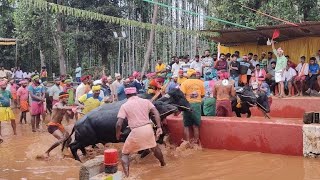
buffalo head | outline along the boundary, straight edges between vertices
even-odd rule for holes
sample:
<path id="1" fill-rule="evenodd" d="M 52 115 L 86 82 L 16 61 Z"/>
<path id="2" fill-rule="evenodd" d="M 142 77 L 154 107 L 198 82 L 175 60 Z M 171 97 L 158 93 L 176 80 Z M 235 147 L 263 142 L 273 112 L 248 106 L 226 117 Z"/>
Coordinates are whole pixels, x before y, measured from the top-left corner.
<path id="1" fill-rule="evenodd" d="M 168 92 L 168 93 L 164 95 L 156 101 L 161 101 L 172 105 L 177 107 L 179 111 L 187 111 L 191 110 L 190 108 L 190 104 L 185 97 L 185 96 L 181 90 L 179 89 L 173 89 Z"/>
<path id="2" fill-rule="evenodd" d="M 237 96 L 241 99 L 242 102 L 246 102 L 247 103 L 251 106 L 256 105 L 257 99 L 257 97 L 249 86 L 244 86 L 246 87 L 240 87 L 236 89 Z"/>

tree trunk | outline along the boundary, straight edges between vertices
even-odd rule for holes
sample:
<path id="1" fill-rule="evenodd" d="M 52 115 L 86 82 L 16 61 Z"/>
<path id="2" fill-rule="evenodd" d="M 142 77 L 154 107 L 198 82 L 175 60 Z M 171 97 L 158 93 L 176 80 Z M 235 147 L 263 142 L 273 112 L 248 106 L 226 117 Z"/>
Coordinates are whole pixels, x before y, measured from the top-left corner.
<path id="1" fill-rule="evenodd" d="M 65 53 L 64 48 L 62 42 L 62 40 L 61 35 L 63 31 L 62 28 L 62 16 L 60 13 L 57 18 L 56 31 L 56 35 L 55 40 L 56 38 L 56 43 L 58 54 L 60 70 L 60 75 L 65 75 L 66 73 Z M 57 4 L 62 4 L 62 0 L 57 0 Z"/>
<path id="2" fill-rule="evenodd" d="M 40 57 L 41 67 L 42 67 L 46 65 L 45 62 L 45 57 L 41 43 L 39 43 Z"/>
<path id="3" fill-rule="evenodd" d="M 145 73 L 148 63 L 151 53 L 153 45 L 155 33 L 155 29 L 151 29 L 150 33 L 150 37 L 148 43 L 147 50 L 144 57 L 144 63 L 143 67 L 142 72 L 141 74 L 143 75 Z M 158 7 L 159 6 L 155 4 L 154 7 L 152 21 L 152 25 L 156 25 L 157 21 Z M 157 0 L 154 1 L 157 2 Z"/>

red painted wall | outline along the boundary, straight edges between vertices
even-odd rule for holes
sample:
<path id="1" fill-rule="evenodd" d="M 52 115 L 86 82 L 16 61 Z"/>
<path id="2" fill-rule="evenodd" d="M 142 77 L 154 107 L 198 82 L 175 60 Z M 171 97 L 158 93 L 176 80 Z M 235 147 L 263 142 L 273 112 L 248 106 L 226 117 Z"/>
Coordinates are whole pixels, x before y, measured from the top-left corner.
<path id="1" fill-rule="evenodd" d="M 296 119 L 283 119 L 279 118 L 268 120 L 264 118 L 258 117 L 248 119 L 244 118 L 236 118 L 202 117 L 202 123 L 200 129 L 200 137 L 201 143 L 204 148 L 215 149 L 221 149 L 245 151 L 252 151 L 277 154 L 294 155 L 302 156 L 303 154 L 302 120 Z M 183 124 L 181 116 L 174 117 L 170 115 L 167 119 L 168 126 L 170 131 L 170 138 L 173 143 L 180 144 L 183 137 Z"/>
<path id="2" fill-rule="evenodd" d="M 314 111 L 320 111 L 320 98 L 312 97 L 294 97 L 281 99 L 274 97 L 273 96 L 271 107 L 271 114 L 270 112 L 271 117 L 292 118 L 303 118 L 303 116 L 305 112 Z M 255 108 L 252 108 L 252 115 L 254 116 L 258 116 L 262 117 L 263 116 L 262 112 Z"/>

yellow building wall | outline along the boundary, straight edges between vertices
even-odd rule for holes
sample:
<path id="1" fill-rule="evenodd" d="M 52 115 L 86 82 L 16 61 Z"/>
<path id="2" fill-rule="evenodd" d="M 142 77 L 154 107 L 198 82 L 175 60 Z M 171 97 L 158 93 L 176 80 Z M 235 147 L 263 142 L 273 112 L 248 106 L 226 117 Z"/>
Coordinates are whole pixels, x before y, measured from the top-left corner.
<path id="1" fill-rule="evenodd" d="M 281 47 L 284 51 L 284 55 L 289 55 L 291 60 L 296 63 L 300 63 L 300 57 L 304 55 L 305 57 L 306 55 L 307 61 L 308 61 L 310 57 L 315 56 L 318 51 L 319 49 L 320 51 L 320 37 L 305 37 L 303 38 L 299 38 L 291 40 L 280 42 L 275 44 L 275 48 Z M 240 52 L 240 56 L 242 56 L 251 52 L 251 53 L 256 54 L 260 57 L 262 52 L 266 52 L 272 51 L 272 50 L 271 46 L 263 45 L 259 45 L 251 43 L 247 43 L 237 46 L 231 46 L 229 47 L 220 45 L 220 52 L 223 53 L 229 53 L 233 54 L 234 52 L 238 50 Z"/>

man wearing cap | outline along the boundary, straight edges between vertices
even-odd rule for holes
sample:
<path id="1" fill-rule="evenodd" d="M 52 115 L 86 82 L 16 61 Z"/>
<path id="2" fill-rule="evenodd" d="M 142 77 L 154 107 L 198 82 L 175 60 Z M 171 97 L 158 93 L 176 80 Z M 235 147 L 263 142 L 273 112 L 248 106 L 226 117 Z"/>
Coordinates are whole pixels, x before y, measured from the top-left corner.
<path id="1" fill-rule="evenodd" d="M 81 77 L 81 82 L 82 82 L 76 89 L 76 95 L 75 99 L 77 102 L 79 98 L 83 95 L 89 92 L 91 90 L 87 91 L 87 87 L 89 86 L 88 83 L 90 79 L 90 76 L 86 75 Z"/>
<path id="2" fill-rule="evenodd" d="M 7 80 L 0 80 L 0 145 L 3 141 L 1 131 L 1 122 L 11 121 L 11 125 L 13 129 L 14 135 L 16 135 L 16 129 L 15 116 L 10 106 L 10 101 L 12 98 L 10 91 L 6 90 L 7 84 Z"/>
<path id="3" fill-rule="evenodd" d="M 116 126 L 116 136 L 118 140 L 120 140 L 121 130 L 124 119 L 128 119 L 128 126 L 130 127 L 131 131 L 123 146 L 121 160 L 124 172 L 127 177 L 129 176 L 129 154 L 138 152 L 139 151 L 147 149 L 151 149 L 156 157 L 160 162 L 161 166 L 165 166 L 164 159 L 161 150 L 158 146 L 156 142 L 156 137 L 155 137 L 151 121 L 149 119 L 149 114 L 150 112 L 154 115 L 157 126 L 156 136 L 159 137 L 162 133 L 160 118 L 160 114 L 153 104 L 148 100 L 140 98 L 137 96 L 137 91 L 135 87 L 125 88 L 125 92 L 128 100 L 120 108 L 118 115 L 118 120 Z"/>
<path id="4" fill-rule="evenodd" d="M 205 89 L 203 81 L 200 80 L 196 78 L 196 71 L 192 69 L 189 69 L 187 73 L 189 77 L 189 79 L 185 80 L 181 85 L 180 90 L 185 94 L 186 98 L 190 104 L 191 105 L 192 113 L 191 111 L 187 111 L 183 112 L 184 129 L 184 133 L 186 140 L 190 142 L 190 139 L 189 128 L 193 128 L 195 143 L 200 143 L 199 138 L 199 129 L 201 122 L 201 112 L 202 114 L 201 105 L 202 99 L 205 95 Z"/>
<path id="5" fill-rule="evenodd" d="M 82 109 L 83 107 L 82 113 L 85 114 L 89 113 L 92 110 L 98 107 L 104 103 L 102 98 L 98 95 L 100 95 L 101 86 L 97 85 L 92 87 L 92 93 L 85 94 L 81 96 L 78 100 L 79 103 L 78 104 Z"/>
<path id="6" fill-rule="evenodd" d="M 284 55 L 283 49 L 279 48 L 276 50 L 274 45 L 274 41 L 272 39 L 271 43 L 272 43 L 273 52 L 276 56 L 277 57 L 277 61 L 275 69 L 275 82 L 278 83 L 279 95 L 280 99 L 281 98 L 285 96 L 284 87 L 284 81 L 285 79 L 284 74 L 287 64 L 287 59 Z"/>
<path id="7" fill-rule="evenodd" d="M 28 101 L 29 97 L 29 92 L 27 87 L 28 85 L 28 81 L 26 80 L 22 80 L 24 81 L 20 81 L 20 85 L 21 85 L 17 91 L 17 97 L 18 107 L 20 107 L 21 114 L 20 117 L 20 124 L 22 124 L 22 120 L 24 119 L 25 124 L 27 123 L 26 118 L 26 114 L 29 110 L 29 105 Z"/>
<path id="8" fill-rule="evenodd" d="M 169 83 L 166 88 L 166 93 L 167 93 L 173 89 L 175 89 L 179 88 L 180 85 L 179 85 L 177 81 L 178 81 L 178 76 L 177 75 L 173 75 L 172 78 L 172 79 Z"/>
<path id="9" fill-rule="evenodd" d="M 59 101 L 54 105 L 53 106 L 53 110 L 52 117 L 49 123 L 47 124 L 48 128 L 47 127 L 48 132 L 54 136 L 54 137 L 59 140 L 53 144 L 45 153 L 44 157 L 47 158 L 49 157 L 49 153 L 63 142 L 69 135 L 67 131 L 65 130 L 63 125 L 62 124 L 63 117 L 68 114 L 68 111 L 70 111 L 74 108 L 72 106 L 68 106 L 68 99 L 69 95 L 67 93 L 63 92 L 62 92 L 60 93 L 59 94 Z M 71 142 L 69 142 L 65 144 L 67 145 Z"/>
<path id="10" fill-rule="evenodd" d="M 45 91 L 44 87 L 40 85 L 39 76 L 40 75 L 34 75 L 32 78 L 33 83 L 29 86 L 29 90 L 28 88 L 31 98 L 31 116 L 32 132 L 36 132 L 36 129 L 39 129 L 40 123 L 40 115 L 44 114 L 44 102 L 46 101 L 45 98 Z"/>
<path id="11" fill-rule="evenodd" d="M 120 74 L 119 73 L 115 73 L 115 80 L 112 84 L 111 86 L 111 90 L 112 100 L 114 101 L 118 101 L 118 97 L 117 94 L 119 86 L 123 83 L 121 82 L 122 78 Z"/>
<path id="12" fill-rule="evenodd" d="M 213 91 L 213 95 L 216 99 L 216 116 L 225 117 L 232 117 L 232 113 L 231 98 L 235 96 L 234 82 L 233 80 L 228 80 L 228 74 L 227 77 L 224 73 L 218 72 L 219 79 L 220 80 L 216 82 Z"/>
<path id="13" fill-rule="evenodd" d="M 56 78 L 55 80 L 55 84 L 50 88 L 49 92 L 49 96 L 52 102 L 52 105 L 56 104 L 59 100 L 59 95 L 61 91 L 62 93 L 63 89 L 61 89 L 60 84 L 60 78 Z"/>

